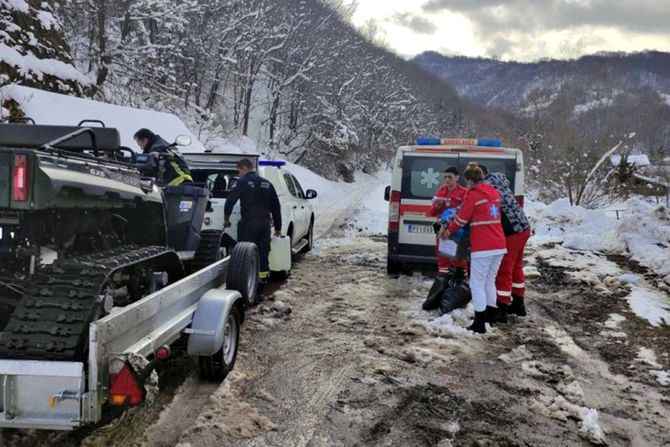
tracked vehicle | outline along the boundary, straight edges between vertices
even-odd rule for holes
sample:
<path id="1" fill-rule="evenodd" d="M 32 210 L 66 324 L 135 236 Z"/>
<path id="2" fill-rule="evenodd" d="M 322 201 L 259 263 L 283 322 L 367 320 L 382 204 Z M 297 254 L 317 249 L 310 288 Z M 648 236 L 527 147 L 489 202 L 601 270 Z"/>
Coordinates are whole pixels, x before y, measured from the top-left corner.
<path id="1" fill-rule="evenodd" d="M 199 356 L 201 369 L 205 377 L 223 379 L 234 363 L 239 330 L 245 303 L 255 301 L 258 256 L 254 244 L 241 244 L 225 259 L 221 246 L 221 231 L 201 232 L 209 191 L 194 185 L 158 187 L 153 178 L 144 175 L 152 162 L 121 146 L 116 128 L 0 124 L 0 426 L 68 429 L 100 419 L 101 406 L 112 399 L 113 382 L 125 368 L 132 369 L 127 357 L 137 354 L 148 358 L 187 331 L 189 335 L 189 353 Z M 142 402 L 127 391 L 126 400 L 116 398 L 116 403 Z M 135 378 L 146 375 L 141 370 L 130 375 Z"/>

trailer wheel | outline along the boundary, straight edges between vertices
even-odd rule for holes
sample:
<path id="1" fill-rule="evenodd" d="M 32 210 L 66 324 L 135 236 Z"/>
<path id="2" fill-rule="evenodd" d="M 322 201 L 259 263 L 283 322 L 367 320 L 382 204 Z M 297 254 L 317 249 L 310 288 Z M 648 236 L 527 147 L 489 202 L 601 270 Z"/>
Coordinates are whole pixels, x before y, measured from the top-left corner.
<path id="1" fill-rule="evenodd" d="M 258 248 L 254 243 L 246 242 L 238 242 L 232 250 L 230 262 L 227 269 L 226 288 L 232 290 L 236 290 L 240 292 L 247 306 L 251 306 L 257 304 L 258 300 L 258 285 L 259 259 Z"/>
<path id="2" fill-rule="evenodd" d="M 224 325 L 224 333 L 223 346 L 218 352 L 211 356 L 199 356 L 199 366 L 201 375 L 204 379 L 214 381 L 222 381 L 233 369 L 236 359 L 239 343 L 239 337 L 240 319 L 237 307 L 232 307 Z"/>

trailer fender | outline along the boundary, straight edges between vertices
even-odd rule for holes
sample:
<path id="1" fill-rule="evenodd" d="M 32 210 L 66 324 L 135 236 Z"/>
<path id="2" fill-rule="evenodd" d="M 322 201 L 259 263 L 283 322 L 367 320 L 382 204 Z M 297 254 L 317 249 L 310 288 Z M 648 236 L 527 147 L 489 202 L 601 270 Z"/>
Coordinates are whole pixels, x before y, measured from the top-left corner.
<path id="1" fill-rule="evenodd" d="M 238 291 L 222 289 L 211 289 L 204 294 L 198 303 L 192 322 L 191 327 L 185 331 L 189 336 L 187 350 L 189 355 L 198 356 L 211 356 L 220 350 L 223 346 L 224 330 L 225 323 L 231 310 L 239 300 L 241 309 L 243 309 L 243 300 L 242 296 Z"/>

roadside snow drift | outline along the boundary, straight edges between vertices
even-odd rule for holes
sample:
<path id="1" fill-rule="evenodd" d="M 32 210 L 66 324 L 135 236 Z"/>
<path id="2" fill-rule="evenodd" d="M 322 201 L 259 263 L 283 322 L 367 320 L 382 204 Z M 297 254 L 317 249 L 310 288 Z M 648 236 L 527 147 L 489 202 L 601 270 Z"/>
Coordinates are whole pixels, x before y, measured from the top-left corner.
<path id="1" fill-rule="evenodd" d="M 154 111 L 138 109 L 69 96 L 16 85 L 9 85 L 0 88 L 0 103 L 6 100 L 12 99 L 17 102 L 26 116 L 34 119 L 37 124 L 75 126 L 82 120 L 102 120 L 107 127 L 117 128 L 121 135 L 121 144 L 135 150 L 138 149 L 133 137 L 134 133 L 141 128 L 147 128 L 158 134 L 168 142 L 173 142 L 178 135 L 187 135 L 191 137 L 192 141 L 191 145 L 185 148 L 185 152 L 203 152 L 205 148 L 178 117 L 172 114 Z M 91 122 L 90 126 L 99 126 Z"/>

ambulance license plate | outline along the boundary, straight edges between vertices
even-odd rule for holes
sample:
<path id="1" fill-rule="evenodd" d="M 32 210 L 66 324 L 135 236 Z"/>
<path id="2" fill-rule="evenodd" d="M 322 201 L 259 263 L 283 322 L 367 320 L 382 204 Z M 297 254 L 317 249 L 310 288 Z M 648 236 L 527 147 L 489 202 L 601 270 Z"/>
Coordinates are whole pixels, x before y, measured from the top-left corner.
<path id="1" fill-rule="evenodd" d="M 434 230 L 432 226 L 424 225 L 408 224 L 407 227 L 408 233 L 434 234 Z"/>

